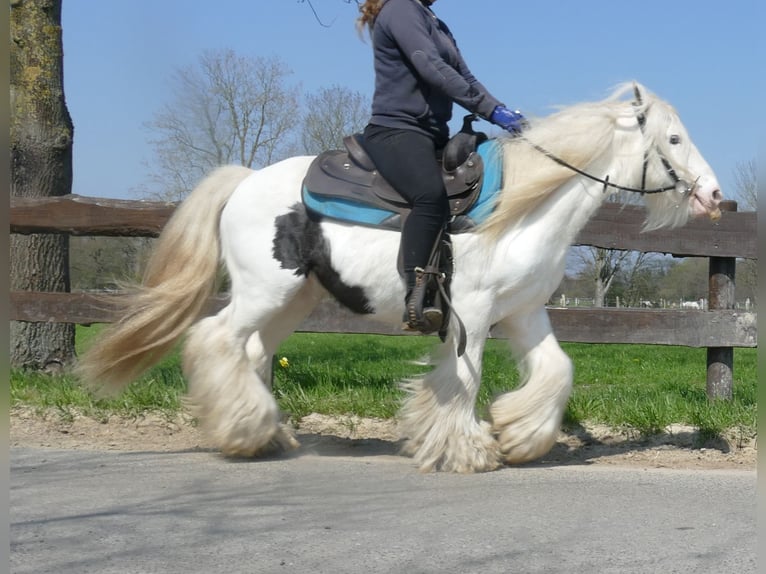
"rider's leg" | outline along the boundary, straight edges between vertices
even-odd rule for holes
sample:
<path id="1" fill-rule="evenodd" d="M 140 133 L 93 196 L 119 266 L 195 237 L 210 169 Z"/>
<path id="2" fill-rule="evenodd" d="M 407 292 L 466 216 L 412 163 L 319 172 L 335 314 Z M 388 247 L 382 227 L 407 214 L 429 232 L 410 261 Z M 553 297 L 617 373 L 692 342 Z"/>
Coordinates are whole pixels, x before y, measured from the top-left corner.
<path id="1" fill-rule="evenodd" d="M 438 160 L 436 142 L 430 137 L 417 131 L 373 126 L 368 126 L 364 133 L 366 150 L 375 163 L 379 172 L 411 205 L 412 209 L 402 230 L 402 253 L 404 276 L 407 288 L 407 319 L 413 328 L 432 331 L 439 329 L 441 322 L 441 310 L 429 307 L 428 300 L 424 302 L 425 309 L 418 305 L 413 306 L 413 291 L 417 294 L 419 285 L 423 283 L 422 270 L 426 268 L 433 247 L 449 216 L 449 206 Z"/>

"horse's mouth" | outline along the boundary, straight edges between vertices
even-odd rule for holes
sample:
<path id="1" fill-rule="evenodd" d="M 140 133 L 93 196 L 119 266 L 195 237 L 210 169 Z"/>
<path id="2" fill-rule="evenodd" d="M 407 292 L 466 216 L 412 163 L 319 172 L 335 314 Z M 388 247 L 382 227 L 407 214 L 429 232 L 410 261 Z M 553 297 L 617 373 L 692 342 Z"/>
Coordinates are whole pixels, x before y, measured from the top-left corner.
<path id="1" fill-rule="evenodd" d="M 707 216 L 712 221 L 718 221 L 721 217 L 721 211 L 717 203 L 713 204 L 712 206 L 703 201 L 697 194 L 694 194 L 692 200 L 693 204 L 692 207 L 695 217 Z"/>

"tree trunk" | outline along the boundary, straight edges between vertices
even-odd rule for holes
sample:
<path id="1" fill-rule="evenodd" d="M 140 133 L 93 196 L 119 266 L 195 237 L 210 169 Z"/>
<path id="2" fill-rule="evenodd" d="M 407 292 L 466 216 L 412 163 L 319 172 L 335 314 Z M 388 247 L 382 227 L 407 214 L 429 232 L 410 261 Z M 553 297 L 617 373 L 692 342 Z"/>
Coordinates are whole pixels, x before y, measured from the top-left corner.
<path id="1" fill-rule="evenodd" d="M 11 111 L 10 134 L 11 195 L 25 197 L 61 196 L 71 192 L 73 127 L 65 102 L 63 88 L 63 55 L 61 21 L 61 0 L 11 0 L 10 27 L 10 81 Z M 68 240 L 67 235 L 10 235 L 10 290 L 69 291 Z M 10 357 L 12 366 L 57 371 L 74 358 L 74 325 L 68 324 L 11 322 Z"/>
<path id="2" fill-rule="evenodd" d="M 611 263 L 607 249 L 594 248 L 594 301 L 593 306 L 599 308 L 604 307 L 607 292 L 614 276 L 614 270 Z"/>

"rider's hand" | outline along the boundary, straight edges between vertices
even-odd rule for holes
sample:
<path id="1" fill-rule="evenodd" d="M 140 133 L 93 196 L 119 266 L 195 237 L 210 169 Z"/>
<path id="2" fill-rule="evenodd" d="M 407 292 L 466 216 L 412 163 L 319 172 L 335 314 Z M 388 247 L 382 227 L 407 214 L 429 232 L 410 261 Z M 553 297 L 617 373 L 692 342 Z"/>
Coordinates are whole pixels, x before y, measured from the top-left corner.
<path id="1" fill-rule="evenodd" d="M 528 122 L 519 111 L 513 111 L 502 105 L 498 105 L 493 111 L 489 119 L 493 123 L 499 126 L 514 135 L 518 135 L 528 126 Z"/>

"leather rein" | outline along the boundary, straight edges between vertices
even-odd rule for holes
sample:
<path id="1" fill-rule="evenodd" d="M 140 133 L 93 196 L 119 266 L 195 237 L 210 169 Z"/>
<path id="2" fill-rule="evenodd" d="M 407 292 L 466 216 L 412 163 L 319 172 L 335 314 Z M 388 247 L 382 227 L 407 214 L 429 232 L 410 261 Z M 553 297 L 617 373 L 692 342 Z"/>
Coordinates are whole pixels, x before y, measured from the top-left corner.
<path id="1" fill-rule="evenodd" d="M 604 192 L 610 187 L 620 191 L 624 191 L 642 194 L 655 194 L 670 191 L 675 191 L 687 198 L 697 186 L 696 180 L 692 183 L 679 177 L 676 171 L 670 163 L 657 148 L 656 152 L 668 175 L 672 181 L 672 185 L 646 190 L 645 183 L 649 159 L 647 151 L 644 155 L 641 188 L 637 188 L 616 184 L 610 181 L 608 176 L 601 178 L 576 167 L 567 162 L 541 146 L 526 139 L 523 135 L 519 136 L 532 147 L 556 163 L 573 171 L 578 174 L 604 185 Z M 643 111 L 638 111 L 637 116 L 637 122 L 643 134 L 647 118 Z M 636 99 L 634 106 L 639 107 L 642 103 L 641 92 L 635 86 L 634 91 Z"/>

